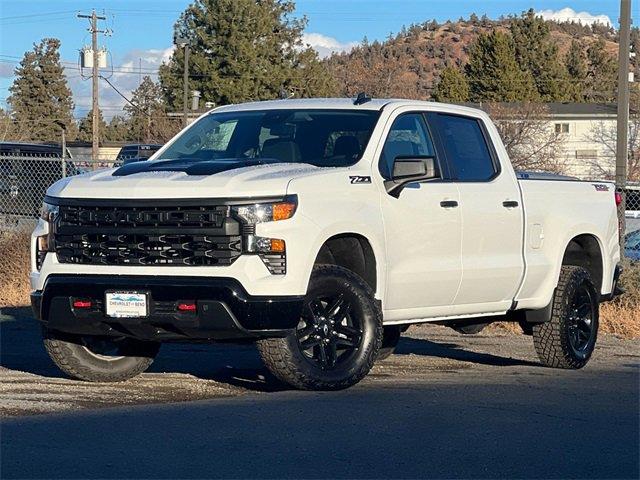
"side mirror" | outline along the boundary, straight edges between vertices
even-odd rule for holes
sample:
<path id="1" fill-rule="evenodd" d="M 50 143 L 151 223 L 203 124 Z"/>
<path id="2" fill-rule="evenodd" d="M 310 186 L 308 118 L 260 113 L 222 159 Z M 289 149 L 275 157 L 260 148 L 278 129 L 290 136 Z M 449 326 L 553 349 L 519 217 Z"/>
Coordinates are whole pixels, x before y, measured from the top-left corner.
<path id="1" fill-rule="evenodd" d="M 407 184 L 437 178 L 440 176 L 436 173 L 435 162 L 435 158 L 431 156 L 417 157 L 406 157 L 400 156 L 395 158 L 393 166 L 392 179 L 384 182 L 387 193 L 396 198 L 398 198 L 401 192 Z"/>

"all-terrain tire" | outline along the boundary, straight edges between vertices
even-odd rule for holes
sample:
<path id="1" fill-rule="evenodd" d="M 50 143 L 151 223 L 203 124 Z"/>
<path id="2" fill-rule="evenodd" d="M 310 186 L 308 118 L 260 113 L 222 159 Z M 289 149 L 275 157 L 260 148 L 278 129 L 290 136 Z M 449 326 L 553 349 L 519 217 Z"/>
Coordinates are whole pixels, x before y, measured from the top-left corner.
<path id="1" fill-rule="evenodd" d="M 392 355 L 395 351 L 400 339 L 401 335 L 401 331 L 400 327 L 396 326 L 385 326 L 383 338 L 382 345 L 376 357 L 376 361 L 381 361 L 386 359 Z"/>
<path id="2" fill-rule="evenodd" d="M 43 332 L 44 344 L 47 352 L 55 364 L 66 374 L 72 378 L 92 382 L 118 382 L 132 378 L 145 371 L 152 363 L 160 348 L 160 344 L 153 342 L 145 342 L 129 338 L 113 339 L 106 337 L 85 337 L 59 332 L 44 328 Z M 98 339 L 102 342 L 118 342 L 116 349 L 117 354 L 111 356 L 94 353 L 87 345 Z"/>
<path id="3" fill-rule="evenodd" d="M 349 387 L 359 382 L 372 368 L 383 339 L 382 312 L 374 297 L 374 293 L 369 286 L 360 276 L 345 268 L 332 265 L 319 265 L 314 267 L 305 301 L 305 308 L 323 293 L 336 292 L 347 297 L 353 317 L 357 317 L 361 327 L 357 346 L 341 363 L 329 368 L 323 368 L 306 355 L 299 342 L 297 329 L 284 338 L 270 338 L 257 341 L 257 346 L 261 357 L 268 370 L 281 381 L 297 389 L 310 390 L 337 390 Z"/>
<path id="4" fill-rule="evenodd" d="M 588 271 L 582 267 L 574 266 L 562 266 L 559 281 L 553 297 L 552 313 L 550 321 L 533 325 L 533 339 L 536 352 L 543 365 L 555 368 L 572 369 L 578 369 L 584 367 L 588 362 L 595 346 L 599 321 L 598 294 Z M 591 330 L 587 339 L 585 333 L 583 339 L 584 347 L 579 349 L 576 348 L 572 339 L 572 324 L 575 313 L 573 307 L 576 297 L 581 291 L 588 294 L 591 303 L 590 318 L 590 326 Z"/>

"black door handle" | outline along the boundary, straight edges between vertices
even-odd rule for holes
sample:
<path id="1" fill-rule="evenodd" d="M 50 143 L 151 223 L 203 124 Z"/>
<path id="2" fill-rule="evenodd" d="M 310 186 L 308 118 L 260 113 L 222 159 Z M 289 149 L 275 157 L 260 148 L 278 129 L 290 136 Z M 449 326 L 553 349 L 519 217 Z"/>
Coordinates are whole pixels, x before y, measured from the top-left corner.
<path id="1" fill-rule="evenodd" d="M 444 200 L 440 202 L 440 206 L 444 208 L 453 208 L 458 207 L 458 202 L 454 200 Z"/>
<path id="2" fill-rule="evenodd" d="M 519 206 L 519 205 L 518 201 L 505 201 L 502 203 L 505 208 L 515 208 Z"/>

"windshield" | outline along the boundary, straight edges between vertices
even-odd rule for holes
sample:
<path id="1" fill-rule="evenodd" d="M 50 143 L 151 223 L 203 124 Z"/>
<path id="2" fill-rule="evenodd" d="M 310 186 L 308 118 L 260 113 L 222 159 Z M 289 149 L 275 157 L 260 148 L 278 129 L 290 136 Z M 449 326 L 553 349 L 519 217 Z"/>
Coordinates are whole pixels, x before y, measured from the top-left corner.
<path id="1" fill-rule="evenodd" d="M 379 111 L 333 110 L 309 110 L 284 110 L 242 111 L 214 113 L 200 119 L 171 144 L 156 160 L 176 160 L 192 162 L 213 161 L 220 159 L 247 159 L 247 164 L 280 162 L 291 163 L 305 163 L 323 167 L 349 166 L 357 162 L 363 153 L 379 115 Z"/>

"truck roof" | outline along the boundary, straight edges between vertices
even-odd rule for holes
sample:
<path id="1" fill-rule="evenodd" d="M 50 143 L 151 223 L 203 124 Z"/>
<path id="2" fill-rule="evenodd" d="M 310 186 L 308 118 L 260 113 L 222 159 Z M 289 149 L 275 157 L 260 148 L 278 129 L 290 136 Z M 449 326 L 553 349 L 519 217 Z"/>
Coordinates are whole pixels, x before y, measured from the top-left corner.
<path id="1" fill-rule="evenodd" d="M 486 115 L 481 110 L 464 106 L 436 102 L 404 99 L 381 99 L 375 98 L 360 104 L 354 104 L 354 98 L 314 98 L 312 99 L 290 99 L 262 101 L 228 105 L 215 108 L 211 112 L 240 111 L 260 110 L 273 109 L 333 109 L 366 110 L 381 110 L 387 106 L 399 107 L 406 106 L 413 106 L 427 110 L 446 111 L 471 114 L 476 116 L 481 115 Z"/>

